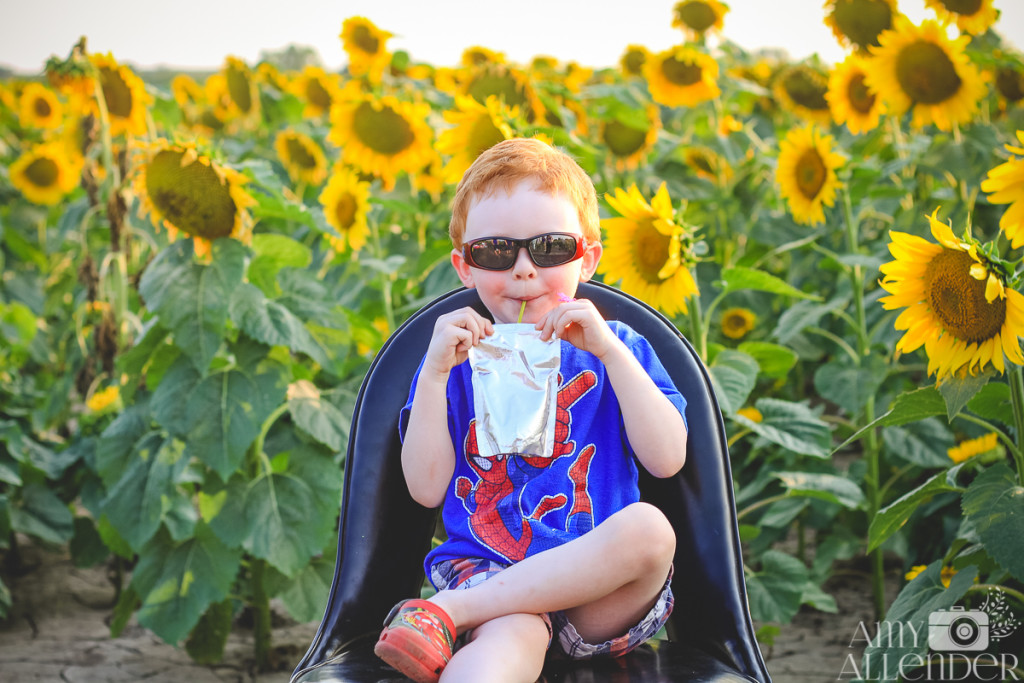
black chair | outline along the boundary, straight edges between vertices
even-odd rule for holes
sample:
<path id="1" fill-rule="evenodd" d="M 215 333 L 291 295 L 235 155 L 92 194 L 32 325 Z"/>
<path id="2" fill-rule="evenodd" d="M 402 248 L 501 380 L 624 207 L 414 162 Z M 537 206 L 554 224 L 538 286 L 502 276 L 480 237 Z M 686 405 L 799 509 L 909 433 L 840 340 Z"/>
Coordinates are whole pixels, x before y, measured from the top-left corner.
<path id="1" fill-rule="evenodd" d="M 688 445 L 686 464 L 677 476 L 661 480 L 641 473 L 642 498 L 663 510 L 676 530 L 677 540 L 673 586 L 677 604 L 666 628 L 669 641 L 653 641 L 618 659 L 593 662 L 564 662 L 549 658 L 542 680 L 550 682 L 599 683 L 694 681 L 706 682 L 749 681 L 770 683 L 748 610 L 724 422 L 706 370 L 692 347 L 666 318 L 636 299 L 602 283 L 584 283 L 576 296 L 592 300 L 606 319 L 626 322 L 649 340 L 687 401 Z M 376 683 L 407 680 L 373 655 L 373 647 L 389 609 L 401 599 L 418 596 L 423 580 L 422 559 L 430 547 L 438 512 L 417 505 L 408 494 L 400 467 L 399 413 L 407 398 L 411 379 L 427 347 L 437 315 L 469 305 L 487 314 L 474 290 L 459 289 L 442 296 L 412 316 L 384 345 L 366 375 L 356 402 L 347 455 L 336 570 L 325 614 L 314 640 L 292 676 L 291 683 L 337 682 Z"/>

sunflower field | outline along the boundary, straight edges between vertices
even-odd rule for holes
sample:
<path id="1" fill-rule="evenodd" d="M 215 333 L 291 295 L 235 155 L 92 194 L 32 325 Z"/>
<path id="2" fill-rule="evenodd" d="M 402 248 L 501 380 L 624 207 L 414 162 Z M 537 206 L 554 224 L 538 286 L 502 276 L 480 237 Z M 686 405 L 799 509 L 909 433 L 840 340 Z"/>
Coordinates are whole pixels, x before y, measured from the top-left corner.
<path id="1" fill-rule="evenodd" d="M 253 613 L 258 661 L 267 665 L 271 598 L 302 622 L 320 619 L 332 577 L 348 418 L 362 377 L 388 334 L 425 303 L 460 284 L 450 266 L 449 207 L 458 179 L 479 153 L 502 139 L 534 136 L 566 150 L 590 173 L 601 197 L 605 252 L 597 277 L 661 309 L 688 336 L 710 369 L 727 423 L 752 613 L 767 644 L 802 608 L 836 612 L 828 581 L 840 570 L 863 572 L 878 618 L 924 621 L 933 610 L 976 603 L 995 591 L 1024 617 L 1024 267 L 1024 58 L 1002 35 L 994 0 L 926 0 L 930 17 L 913 24 L 892 0 L 826 0 L 820 14 L 848 55 L 841 63 L 790 59 L 780 49 L 753 53 L 720 37 L 730 8 L 717 0 L 680 0 L 666 12 L 680 43 L 662 52 L 625 44 L 617 66 L 600 69 L 540 56 L 523 65 L 483 46 L 467 46 L 458 65 L 431 65 L 387 46 L 391 34 L 365 17 L 343 19 L 339 36 L 350 61 L 342 72 L 249 63 L 228 55 L 217 71 L 148 82 L 113 55 L 90 53 L 84 38 L 35 77 L 0 81 L 0 577 L 16 570 L 26 542 L 67 548 L 77 566 L 109 565 L 118 587 L 113 635 L 132 618 L 202 662 L 215 662 L 241 609 Z M 0 579 L 0 618 L 14 599 Z M 885 594 L 885 576 L 900 576 L 899 595 Z M 894 646 L 876 642 L 864 657 L 885 655 Z"/>

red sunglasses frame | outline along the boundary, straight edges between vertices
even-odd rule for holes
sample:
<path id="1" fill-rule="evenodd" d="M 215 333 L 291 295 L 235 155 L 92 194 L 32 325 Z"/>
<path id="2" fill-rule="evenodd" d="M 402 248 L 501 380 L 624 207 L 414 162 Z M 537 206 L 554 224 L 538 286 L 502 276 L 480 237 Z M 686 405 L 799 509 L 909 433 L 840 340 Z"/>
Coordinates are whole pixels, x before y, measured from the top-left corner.
<path id="1" fill-rule="evenodd" d="M 520 249 L 525 248 L 533 264 L 540 268 L 556 267 L 582 258 L 586 251 L 585 247 L 586 241 L 582 235 L 560 232 L 550 232 L 528 238 L 519 239 L 497 236 L 492 236 L 475 239 L 464 243 L 462 250 L 463 257 L 467 264 L 480 269 L 492 271 L 502 271 L 511 269 L 517 261 Z M 535 240 L 550 236 L 563 236 L 573 238 L 575 242 L 575 250 L 570 258 L 557 264 L 543 265 L 538 262 L 529 248 L 529 244 Z M 503 268 L 494 268 L 481 265 L 474 259 L 471 252 L 473 245 L 483 242 L 497 239 L 512 243 L 515 247 L 512 260 L 509 265 Z"/>

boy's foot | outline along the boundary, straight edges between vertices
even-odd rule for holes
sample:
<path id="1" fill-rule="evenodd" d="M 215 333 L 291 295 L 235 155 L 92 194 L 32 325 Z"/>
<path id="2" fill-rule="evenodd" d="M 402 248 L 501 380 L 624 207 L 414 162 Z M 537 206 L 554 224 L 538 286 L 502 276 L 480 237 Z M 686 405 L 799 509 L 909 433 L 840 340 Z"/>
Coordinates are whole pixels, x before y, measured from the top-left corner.
<path id="1" fill-rule="evenodd" d="M 451 657 L 454 645 L 455 627 L 450 617 L 433 603 L 423 600 L 408 600 L 395 605 L 385 622 L 385 627 L 374 649 L 375 654 L 395 669 L 418 683 L 436 683 Z"/>

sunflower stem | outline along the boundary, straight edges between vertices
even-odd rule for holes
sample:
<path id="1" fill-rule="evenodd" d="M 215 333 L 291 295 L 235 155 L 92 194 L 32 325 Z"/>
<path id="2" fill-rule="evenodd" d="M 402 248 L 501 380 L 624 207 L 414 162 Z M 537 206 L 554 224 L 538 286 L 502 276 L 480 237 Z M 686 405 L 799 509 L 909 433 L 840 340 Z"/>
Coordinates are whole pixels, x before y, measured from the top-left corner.
<path id="1" fill-rule="evenodd" d="M 869 524 L 874 520 L 882 506 L 880 464 L 880 449 L 877 430 L 871 428 L 867 435 L 864 447 L 864 455 L 867 467 L 865 478 L 865 490 L 868 506 Z M 870 339 L 867 333 L 866 315 L 864 305 L 864 279 L 861 265 L 854 265 L 850 273 L 857 323 L 855 329 L 858 345 L 857 366 L 862 365 L 863 361 L 870 353 Z M 880 620 L 884 618 L 886 607 L 883 555 L 881 548 L 876 548 L 869 555 L 871 569 L 875 616 Z M 843 188 L 841 192 L 844 221 L 847 234 L 848 249 L 851 256 L 859 252 L 858 230 L 859 226 L 853 210 L 849 189 Z M 875 398 L 871 395 L 865 403 L 863 411 L 864 424 L 871 424 L 875 417 Z"/>
<path id="2" fill-rule="evenodd" d="M 1011 363 L 1009 368 L 1008 379 L 1011 391 L 1011 398 L 1013 410 L 1016 445 L 1012 450 L 1017 468 L 1018 481 L 1024 485 L 1024 454 L 1021 449 L 1020 444 L 1024 430 L 1024 370 L 1021 366 Z"/>
<path id="3" fill-rule="evenodd" d="M 700 303 L 699 294 L 694 294 L 689 297 L 689 302 L 687 307 L 690 324 L 690 331 L 692 340 L 697 346 L 697 351 L 702 361 L 707 365 L 707 338 L 700 307 Z"/>

